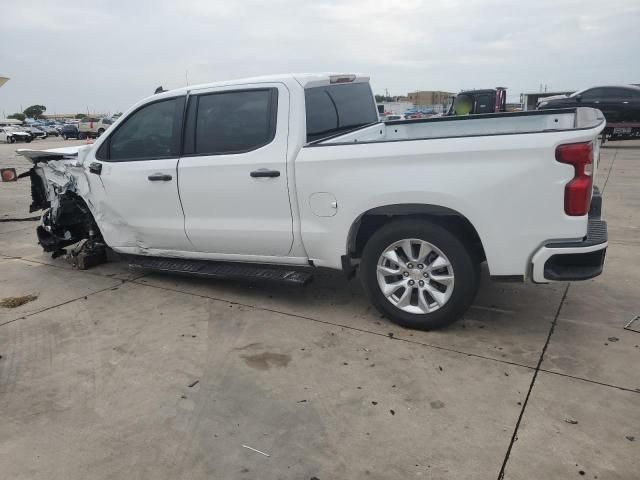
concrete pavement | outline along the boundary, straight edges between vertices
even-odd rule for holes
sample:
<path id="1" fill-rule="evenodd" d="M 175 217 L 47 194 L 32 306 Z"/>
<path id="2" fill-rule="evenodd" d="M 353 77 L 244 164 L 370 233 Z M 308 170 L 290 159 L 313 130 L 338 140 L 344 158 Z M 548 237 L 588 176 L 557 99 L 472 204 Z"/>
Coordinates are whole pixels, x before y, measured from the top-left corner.
<path id="1" fill-rule="evenodd" d="M 0 473 L 8 479 L 164 478 L 286 479 L 395 478 L 470 479 L 590 478 L 631 480 L 640 472 L 640 334 L 622 328 L 640 309 L 640 188 L 640 142 L 610 142 L 603 150 L 597 182 L 604 194 L 604 212 L 610 228 L 610 243 L 604 275 L 589 282 L 546 285 L 492 284 L 485 273 L 479 295 L 463 321 L 441 332 L 416 332 L 395 327 L 370 308 L 357 281 L 348 282 L 340 275 L 323 272 L 305 289 L 236 282 L 225 282 L 129 271 L 125 263 L 114 261 L 85 272 L 73 271 L 65 261 L 43 254 L 34 239 L 35 222 L 0 221 L 0 298 L 32 294 L 39 298 L 14 309 L 0 308 Z M 27 217 L 30 198 L 28 181 L 0 184 L 0 220 Z M 27 163 L 13 154 L 14 145 L 0 145 L 0 165 L 26 169 Z M 52 147 L 71 143 L 46 139 L 34 142 Z"/>

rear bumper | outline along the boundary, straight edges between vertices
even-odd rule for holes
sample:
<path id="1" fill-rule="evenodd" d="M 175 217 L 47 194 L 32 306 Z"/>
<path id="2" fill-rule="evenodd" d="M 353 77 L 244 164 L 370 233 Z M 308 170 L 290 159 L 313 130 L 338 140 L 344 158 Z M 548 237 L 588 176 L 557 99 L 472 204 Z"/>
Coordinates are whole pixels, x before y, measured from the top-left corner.
<path id="1" fill-rule="evenodd" d="M 601 209 L 602 199 L 598 190 L 594 189 L 591 211 L 589 215 L 587 234 L 581 241 L 552 241 L 548 242 L 535 252 L 532 258 L 532 280 L 536 283 L 545 283 L 557 281 L 574 281 L 590 279 L 602 274 L 608 241 L 607 223 L 601 219 Z"/>

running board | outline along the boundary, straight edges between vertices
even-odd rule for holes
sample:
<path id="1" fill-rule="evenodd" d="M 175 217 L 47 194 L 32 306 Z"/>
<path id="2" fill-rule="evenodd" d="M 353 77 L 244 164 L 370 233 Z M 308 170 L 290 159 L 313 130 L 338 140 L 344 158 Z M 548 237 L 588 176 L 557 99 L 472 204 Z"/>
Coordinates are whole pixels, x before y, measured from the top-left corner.
<path id="1" fill-rule="evenodd" d="M 141 269 L 173 273 L 224 279 L 272 282 L 295 286 L 304 286 L 313 278 L 311 273 L 278 266 L 255 264 L 216 262 L 204 260 L 142 256 L 128 256 L 129 267 L 135 269 Z"/>

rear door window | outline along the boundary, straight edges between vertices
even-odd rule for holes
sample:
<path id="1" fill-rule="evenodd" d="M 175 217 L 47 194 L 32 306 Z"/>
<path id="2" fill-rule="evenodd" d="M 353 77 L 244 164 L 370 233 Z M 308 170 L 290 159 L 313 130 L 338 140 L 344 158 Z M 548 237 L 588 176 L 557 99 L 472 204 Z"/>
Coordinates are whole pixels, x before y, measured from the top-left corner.
<path id="1" fill-rule="evenodd" d="M 353 84 L 343 84 L 309 88 L 305 89 L 307 141 L 313 141 L 378 121 L 378 114 L 369 83 L 355 83 Z"/>
<path id="2" fill-rule="evenodd" d="M 628 99 L 632 98 L 632 91 L 622 88 L 603 88 L 604 98 L 609 99 Z"/>
<path id="3" fill-rule="evenodd" d="M 275 138 L 278 92 L 276 88 L 221 92 L 191 96 L 189 104 L 185 134 L 184 151 L 185 155 L 213 155 L 242 153 L 254 150 L 270 143 Z"/>

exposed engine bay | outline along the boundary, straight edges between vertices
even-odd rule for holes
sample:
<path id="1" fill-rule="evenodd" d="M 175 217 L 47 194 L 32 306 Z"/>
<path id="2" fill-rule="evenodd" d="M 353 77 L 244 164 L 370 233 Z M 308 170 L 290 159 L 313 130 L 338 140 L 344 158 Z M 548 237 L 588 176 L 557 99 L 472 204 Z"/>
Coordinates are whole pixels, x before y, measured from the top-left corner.
<path id="1" fill-rule="evenodd" d="M 36 230 L 38 241 L 45 252 L 51 252 L 54 258 L 65 255 L 77 269 L 85 269 L 106 261 L 106 245 L 90 209 L 83 198 L 77 193 L 87 186 L 79 182 L 79 177 L 70 173 L 69 170 L 80 166 L 77 157 L 79 148 L 43 151 L 31 150 L 18 150 L 18 153 L 30 159 L 34 166 L 19 177 L 30 177 L 32 201 L 29 212 L 43 210 L 42 221 Z M 69 252 L 65 248 L 76 244 L 78 245 Z M 82 168 L 75 168 L 80 172 Z"/>

